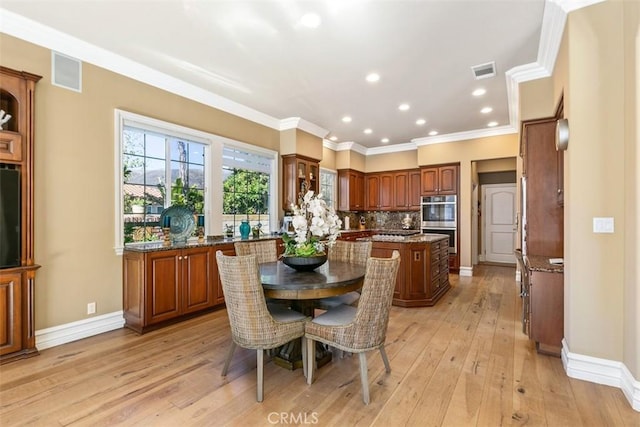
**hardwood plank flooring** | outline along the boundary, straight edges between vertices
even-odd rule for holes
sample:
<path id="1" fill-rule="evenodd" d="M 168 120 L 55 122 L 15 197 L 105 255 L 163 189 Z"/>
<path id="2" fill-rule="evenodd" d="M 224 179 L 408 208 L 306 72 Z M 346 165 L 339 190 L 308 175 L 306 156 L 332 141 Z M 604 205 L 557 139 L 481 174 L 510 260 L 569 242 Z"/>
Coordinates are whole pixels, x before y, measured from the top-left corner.
<path id="1" fill-rule="evenodd" d="M 513 266 L 479 265 L 471 278 L 451 275 L 452 288 L 434 308 L 392 308 L 386 347 L 392 370 L 387 374 L 378 351 L 367 354 L 371 405 L 362 404 L 358 356 L 334 357 L 333 361 L 316 372 L 314 385 L 307 385 L 300 370 L 288 371 L 267 360 L 265 368 L 265 402 L 256 403 L 255 351 L 237 348 L 227 378 L 219 376 L 230 344 L 228 320 L 224 309 L 143 335 L 122 329 L 42 351 L 39 356 L 0 366 L 0 426 L 250 426 L 291 425 L 347 426 L 487 426 L 510 425 L 552 426 L 640 426 L 640 414 L 633 411 L 619 389 L 567 378 L 559 358 L 537 354 L 534 344 L 522 333 L 520 318 L 521 304 Z"/>

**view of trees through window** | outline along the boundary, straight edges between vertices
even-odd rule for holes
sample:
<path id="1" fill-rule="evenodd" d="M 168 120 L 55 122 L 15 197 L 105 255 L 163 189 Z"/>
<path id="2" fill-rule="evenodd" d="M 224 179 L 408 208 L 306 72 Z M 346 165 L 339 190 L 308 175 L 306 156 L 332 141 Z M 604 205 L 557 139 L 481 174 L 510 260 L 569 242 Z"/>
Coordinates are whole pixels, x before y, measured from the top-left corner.
<path id="1" fill-rule="evenodd" d="M 159 223 L 160 215 L 164 209 L 172 205 L 184 205 L 197 214 L 204 213 L 204 144 L 155 133 L 145 130 L 126 126 L 123 133 L 123 197 L 124 243 L 162 240 L 162 231 Z"/>
<path id="2" fill-rule="evenodd" d="M 223 166 L 223 229 L 234 235 L 239 235 L 239 226 L 242 220 L 248 220 L 252 228 L 258 227 L 260 231 L 268 233 L 269 213 L 269 199 L 270 177 L 268 173 Z"/>

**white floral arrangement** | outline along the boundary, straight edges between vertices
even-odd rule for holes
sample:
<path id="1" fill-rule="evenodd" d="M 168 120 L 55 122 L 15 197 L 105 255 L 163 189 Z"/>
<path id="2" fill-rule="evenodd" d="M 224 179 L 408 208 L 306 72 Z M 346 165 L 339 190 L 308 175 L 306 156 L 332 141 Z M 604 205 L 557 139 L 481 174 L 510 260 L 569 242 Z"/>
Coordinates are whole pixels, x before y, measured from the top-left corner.
<path id="1" fill-rule="evenodd" d="M 285 255 L 290 255 L 307 257 L 325 253 L 325 245 L 332 246 L 335 242 L 340 233 L 342 222 L 336 214 L 334 209 L 328 206 L 323 198 L 322 194 L 314 195 L 314 191 L 308 191 L 302 199 L 299 206 L 292 204 L 291 209 L 293 213 L 292 225 L 295 232 L 295 236 L 283 235 L 283 240 L 285 244 Z"/>

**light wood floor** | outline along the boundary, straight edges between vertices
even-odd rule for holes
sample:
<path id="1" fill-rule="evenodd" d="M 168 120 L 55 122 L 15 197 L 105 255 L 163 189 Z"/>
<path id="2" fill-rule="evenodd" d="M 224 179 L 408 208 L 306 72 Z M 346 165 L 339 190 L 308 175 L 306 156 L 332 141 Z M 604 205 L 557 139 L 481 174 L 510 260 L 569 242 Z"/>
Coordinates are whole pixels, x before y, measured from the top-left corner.
<path id="1" fill-rule="evenodd" d="M 452 276 L 453 287 L 435 307 L 406 309 L 393 307 L 387 335 L 387 351 L 393 372 L 386 374 L 379 353 L 369 353 L 370 406 L 362 404 L 357 357 L 337 358 L 317 371 L 314 384 L 307 387 L 301 370 L 287 371 L 268 361 L 265 368 L 265 401 L 255 403 L 255 352 L 238 348 L 226 379 L 219 374 L 230 342 L 227 316 L 223 310 L 140 336 L 123 329 L 42 351 L 39 356 L 0 367 L 0 425 L 68 425 L 215 426 L 222 425 L 255 426 L 283 425 L 470 426 L 528 425 L 571 426 L 640 426 L 640 414 L 633 411 L 619 389 L 567 378 L 559 358 L 537 355 L 531 342 L 521 333 L 520 305 L 513 267 L 478 266 L 472 278 Z"/>

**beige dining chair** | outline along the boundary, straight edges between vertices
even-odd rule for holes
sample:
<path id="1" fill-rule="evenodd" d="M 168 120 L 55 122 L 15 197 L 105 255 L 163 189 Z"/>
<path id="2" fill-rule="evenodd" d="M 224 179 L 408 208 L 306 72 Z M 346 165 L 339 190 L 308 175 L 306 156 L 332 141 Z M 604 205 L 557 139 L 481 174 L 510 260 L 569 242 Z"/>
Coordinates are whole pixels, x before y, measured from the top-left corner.
<path id="1" fill-rule="evenodd" d="M 357 307 L 346 305 L 341 305 L 328 310 L 305 325 L 305 329 L 307 361 L 307 383 L 312 385 L 315 356 L 315 342 L 321 342 L 347 352 L 359 353 L 360 374 L 362 386 L 363 400 L 366 405 L 370 402 L 367 366 L 366 352 L 378 349 L 384 362 L 386 373 L 390 372 L 390 365 L 384 347 L 389 316 L 400 258 L 399 251 L 393 251 L 392 258 L 368 258 L 362 293 Z"/>
<path id="2" fill-rule="evenodd" d="M 279 347 L 304 335 L 304 324 L 309 318 L 298 312 L 281 306 L 267 306 L 260 278 L 259 268 L 256 255 L 238 256 L 226 256 L 220 251 L 216 251 L 216 258 L 231 330 L 232 342 L 222 372 L 222 376 L 226 376 L 236 346 L 257 350 L 257 402 L 263 402 L 263 391 L 264 351 Z M 306 376 L 305 349 L 303 345 L 303 372 Z"/>
<path id="3" fill-rule="evenodd" d="M 372 241 L 351 241 L 337 240 L 334 245 L 328 249 L 328 261 L 334 260 L 353 263 L 365 267 L 367 260 L 370 256 L 372 247 Z M 336 307 L 342 304 L 351 305 L 355 304 L 360 297 L 360 293 L 356 291 L 352 291 L 345 294 L 319 299 L 316 303 L 316 308 L 325 310 Z"/>
<path id="4" fill-rule="evenodd" d="M 276 240 L 274 239 L 263 239 L 265 240 L 247 241 L 243 241 L 235 242 L 234 245 L 236 255 L 240 256 L 251 255 L 256 255 L 259 264 L 267 262 L 274 262 L 278 260 Z"/>

